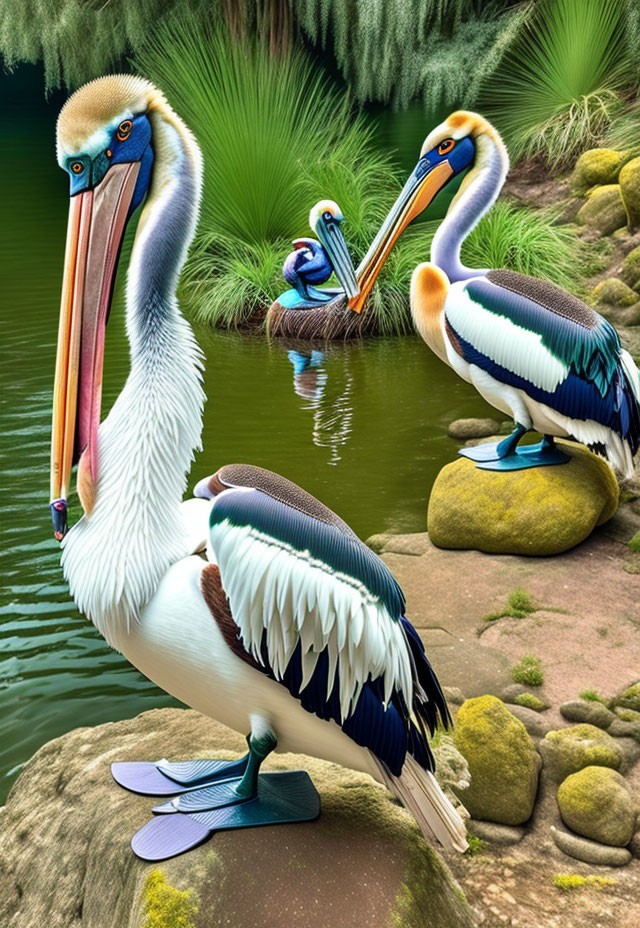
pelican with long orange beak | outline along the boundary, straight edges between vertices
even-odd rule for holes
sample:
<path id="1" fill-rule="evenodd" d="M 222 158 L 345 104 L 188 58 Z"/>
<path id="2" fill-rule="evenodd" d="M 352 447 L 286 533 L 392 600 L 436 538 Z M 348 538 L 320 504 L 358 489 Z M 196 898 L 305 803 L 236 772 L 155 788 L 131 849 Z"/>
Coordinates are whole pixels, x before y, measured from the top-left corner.
<path id="1" fill-rule="evenodd" d="M 386 565 L 326 506 L 287 479 L 250 465 L 225 465 L 196 486 L 196 499 L 182 503 L 187 473 L 200 440 L 203 398 L 200 351 L 175 299 L 176 283 L 197 222 L 202 178 L 201 154 L 193 136 L 156 87 L 135 76 L 100 77 L 75 93 L 62 109 L 57 126 L 58 161 L 70 178 L 71 198 L 54 395 L 52 454 L 52 509 L 55 535 L 63 541 L 62 565 L 76 603 L 109 642 L 151 680 L 189 706 L 248 736 L 248 754 L 231 763 L 209 758 L 123 762 L 111 765 L 115 780 L 132 791 L 175 798 L 154 808 L 157 814 L 133 837 L 132 848 L 145 860 L 158 860 L 188 850 L 219 828 L 313 819 L 319 812 L 317 793 L 304 771 L 258 774 L 262 761 L 273 749 L 309 754 L 369 773 L 402 800 L 425 834 L 463 852 L 466 847 L 464 823 L 435 780 L 429 733 L 451 720 L 442 692 L 415 630 L 405 616 L 404 595 Z M 128 268 L 125 308 L 132 363 L 126 384 L 106 419 L 100 424 L 100 396 L 105 332 L 119 249 L 128 219 L 144 201 Z M 76 460 L 83 516 L 65 535 L 70 473 Z"/>

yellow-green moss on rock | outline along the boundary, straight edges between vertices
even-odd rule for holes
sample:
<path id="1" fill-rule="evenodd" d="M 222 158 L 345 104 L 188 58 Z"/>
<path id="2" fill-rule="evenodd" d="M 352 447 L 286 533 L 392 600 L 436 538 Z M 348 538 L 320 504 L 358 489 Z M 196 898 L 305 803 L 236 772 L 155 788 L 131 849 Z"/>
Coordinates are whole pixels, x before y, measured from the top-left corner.
<path id="1" fill-rule="evenodd" d="M 640 222 L 640 157 L 636 157 L 630 161 L 621 169 L 619 177 L 619 184 L 623 203 L 626 209 L 629 227 L 632 229 L 636 228 Z"/>
<path id="2" fill-rule="evenodd" d="M 622 847 L 627 846 L 633 835 L 637 817 L 637 806 L 624 778 L 614 770 L 607 767 L 589 766 L 570 776 L 559 786 L 557 799 L 559 810 L 563 821 L 568 828 L 580 835 L 603 844 Z"/>
<path id="3" fill-rule="evenodd" d="M 602 148 L 597 148 L 585 151 L 577 161 L 570 181 L 572 190 L 578 194 L 583 194 L 590 188 L 597 185 L 606 185 L 613 184 L 617 181 L 621 169 L 628 157 L 628 153 Z"/>
<path id="4" fill-rule="evenodd" d="M 638 290 L 640 286 L 640 246 L 637 246 L 625 256 L 621 266 L 620 275 L 621 280 L 634 290 Z"/>
<path id="5" fill-rule="evenodd" d="M 625 689 L 615 700 L 615 704 L 618 706 L 640 712 L 640 680 Z"/>
<path id="6" fill-rule="evenodd" d="M 568 442 L 558 442 L 559 446 L 571 456 L 571 461 L 563 465 L 514 471 L 498 472 L 479 469 L 472 461 L 462 457 L 442 469 L 435 481 L 429 501 L 427 521 L 429 535 L 434 544 L 444 548 L 476 549 L 490 553 L 550 555 L 570 549 L 588 537 L 595 527 L 609 520 L 617 511 L 619 495 L 618 485 L 612 470 L 607 463 L 582 447 Z"/>
<path id="7" fill-rule="evenodd" d="M 593 188 L 588 193 L 586 201 L 577 213 L 577 222 L 587 226 L 603 235 L 610 235 L 618 229 L 626 226 L 628 222 L 627 211 L 622 196 L 620 184 L 610 184 Z"/>
<path id="8" fill-rule="evenodd" d="M 194 891 L 189 889 L 185 890 L 179 890 L 170 884 L 162 870 L 158 869 L 151 872 L 146 879 L 144 890 L 144 917 L 143 928 L 194 928 L 194 918 L 197 912 L 197 905 Z"/>
<path id="9" fill-rule="evenodd" d="M 540 743 L 539 748 L 545 769 L 554 781 L 559 783 L 572 774 L 588 766 L 601 766 L 617 770 L 621 765 L 623 757 L 622 752 L 615 739 L 602 730 L 590 724 L 579 724 L 563 729 L 550 731 Z"/>
<path id="10" fill-rule="evenodd" d="M 461 706 L 456 719 L 455 744 L 468 762 L 471 780 L 468 788 L 455 790 L 473 818 L 509 825 L 518 825 L 530 819 L 536 798 L 541 761 L 533 742 L 523 725 L 500 700 L 493 696 L 487 695 L 468 700 Z"/>
<path id="11" fill-rule="evenodd" d="M 608 305 L 620 307 L 627 307 L 635 304 L 638 299 L 638 294 L 619 278 L 611 277 L 600 282 L 593 290 L 593 296 L 597 303 L 604 303 Z"/>

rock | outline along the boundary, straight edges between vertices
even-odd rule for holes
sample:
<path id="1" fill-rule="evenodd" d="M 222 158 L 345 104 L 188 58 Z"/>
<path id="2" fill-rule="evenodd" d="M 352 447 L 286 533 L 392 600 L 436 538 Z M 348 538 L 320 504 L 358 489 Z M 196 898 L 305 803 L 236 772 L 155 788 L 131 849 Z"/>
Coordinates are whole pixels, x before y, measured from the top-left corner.
<path id="1" fill-rule="evenodd" d="M 451 686 L 443 686 L 442 690 L 448 703 L 456 705 L 462 705 L 465 701 L 465 697 L 460 688 Z"/>
<path id="2" fill-rule="evenodd" d="M 575 193 L 582 194 L 594 186 L 615 184 L 622 167 L 628 157 L 627 153 L 601 148 L 586 150 L 577 161 L 570 180 L 571 187 Z"/>
<path id="3" fill-rule="evenodd" d="M 633 857 L 640 858 L 640 830 L 633 835 L 633 836 L 630 842 L 629 841 L 628 849 Z"/>
<path id="4" fill-rule="evenodd" d="M 633 306 L 621 307 L 611 306 L 607 304 L 598 304 L 598 310 L 601 315 L 618 327 L 622 326 L 633 327 L 640 325 L 640 302 L 636 302 Z"/>
<path id="5" fill-rule="evenodd" d="M 518 704 L 513 704 L 509 706 L 509 711 L 518 719 L 522 722 L 531 737 L 536 738 L 542 738 L 551 730 L 551 725 L 537 711 Z"/>
<path id="6" fill-rule="evenodd" d="M 638 297 L 637 293 L 621 280 L 616 277 L 610 277 L 600 282 L 593 290 L 593 296 L 598 303 L 602 303 L 617 307 L 629 307 L 634 305 L 638 301 Z"/>
<path id="7" fill-rule="evenodd" d="M 384 554 L 398 554 L 414 556 L 421 556 L 426 553 L 431 546 L 430 538 L 426 532 L 414 533 L 383 536 L 387 539 L 384 548 Z"/>
<path id="8" fill-rule="evenodd" d="M 632 738 L 640 743 L 640 723 L 633 721 L 628 722 L 621 719 L 616 718 L 609 727 L 608 733 L 615 738 Z"/>
<path id="9" fill-rule="evenodd" d="M 377 554 L 381 554 L 385 549 L 390 540 L 393 536 L 387 533 L 377 533 L 366 539 L 365 544 Z"/>
<path id="10" fill-rule="evenodd" d="M 520 694 L 513 700 L 514 704 L 520 706 L 538 713 L 543 711 L 549 708 L 549 705 L 540 698 L 534 694 L 529 692 L 525 692 Z"/>
<path id="11" fill-rule="evenodd" d="M 620 185 L 615 184 L 597 186 L 588 192 L 588 198 L 577 214 L 577 222 L 587 226 L 603 235 L 609 235 L 618 229 L 627 224 L 628 220 L 624 202 L 622 198 Z"/>
<path id="12" fill-rule="evenodd" d="M 614 699 L 614 705 L 638 711 L 640 711 L 640 681 L 637 681 L 623 690 L 621 694 Z"/>
<path id="13" fill-rule="evenodd" d="M 496 420 L 489 418 L 464 418 L 453 421 L 448 428 L 448 436 L 453 439 L 463 441 L 475 438 L 481 438 L 493 435 L 499 430 L 499 424 Z"/>
<path id="14" fill-rule="evenodd" d="M 511 826 L 472 819 L 467 822 L 468 831 L 485 842 L 500 846 L 505 846 L 517 844 L 522 840 L 525 834 L 525 829 L 520 826 Z"/>
<path id="15" fill-rule="evenodd" d="M 236 757 L 244 751 L 244 739 L 191 710 L 163 709 L 144 713 L 132 720 L 76 730 L 47 744 L 28 763 L 11 792 L 2 816 L 0 925 L 15 928 L 141 928 L 144 893 L 156 912 L 172 904 L 172 913 L 145 925 L 188 926 L 185 916 L 197 905 L 196 926 L 227 924 L 242 928 L 268 924 L 272 928 L 289 928 L 290 924 L 336 925 L 359 928 L 363 925 L 423 925 L 423 913 L 428 910 L 430 924 L 439 928 L 472 928 L 473 917 L 456 882 L 433 849 L 421 838 L 410 817 L 367 776 L 307 757 L 280 754 L 266 762 L 271 769 L 307 768 L 323 799 L 318 822 L 222 832 L 197 849 L 155 867 L 137 860 L 128 845 L 134 832 L 149 820 L 153 799 L 125 792 L 114 783 L 109 772 L 110 761 L 162 757 L 169 750 L 172 758 L 204 756 Z M 376 892 L 362 891 L 365 884 Z"/>
<path id="16" fill-rule="evenodd" d="M 490 553 L 541 555 L 557 554 L 573 547 L 588 537 L 594 527 L 608 521 L 616 512 L 619 495 L 618 485 L 612 470 L 605 462 L 581 446 L 566 442 L 558 442 L 573 460 L 560 466 L 500 472 L 481 470 L 471 461 L 462 457 L 442 469 L 436 479 L 430 496 L 427 519 L 429 536 L 435 545 L 445 548 L 473 548 Z"/>
<path id="17" fill-rule="evenodd" d="M 603 729 L 607 729 L 615 719 L 615 714 L 600 702 L 588 700 L 577 700 L 563 703 L 560 707 L 560 713 L 567 720 L 572 722 L 587 723 Z"/>
<path id="18" fill-rule="evenodd" d="M 615 713 L 618 718 L 625 722 L 640 722 L 640 713 L 636 710 L 631 709 L 620 706 L 616 706 L 614 710 Z"/>
<path id="19" fill-rule="evenodd" d="M 467 789 L 455 790 L 473 818 L 509 825 L 518 825 L 528 820 L 533 810 L 538 784 L 538 776 L 541 764 L 539 755 L 523 724 L 494 696 L 486 695 L 465 701 L 458 713 L 454 738 L 456 746 L 468 761 L 472 784 Z"/>
<path id="20" fill-rule="evenodd" d="M 637 806 L 624 778 L 617 771 L 601 766 L 589 766 L 569 776 L 559 787 L 557 798 L 559 811 L 564 824 L 573 831 L 584 837 L 604 844 L 623 847 L 628 844 L 634 833 L 637 816 Z"/>
<path id="21" fill-rule="evenodd" d="M 600 729 L 588 724 L 580 724 L 564 729 L 549 731 L 539 745 L 545 770 L 556 783 L 561 783 L 568 776 L 588 766 L 600 766 L 619 770 L 623 757 L 622 751 L 611 736 Z"/>
<path id="22" fill-rule="evenodd" d="M 635 290 L 640 289 L 640 246 L 637 246 L 626 255 L 624 259 L 619 273 L 622 281 Z"/>
<path id="23" fill-rule="evenodd" d="M 524 685 L 512 683 L 502 690 L 501 697 L 505 703 L 514 703 L 516 698 L 524 694 L 530 694 L 531 690 Z"/>
<path id="24" fill-rule="evenodd" d="M 640 221 L 640 157 L 636 157 L 631 160 L 621 169 L 619 177 L 619 183 L 622 199 L 628 215 L 628 224 L 630 229 L 635 229 Z"/>
<path id="25" fill-rule="evenodd" d="M 625 848 L 607 846 L 563 831 L 552 826 L 551 830 L 553 839 L 557 847 L 564 853 L 573 858 L 593 865 L 610 866 L 626 866 L 631 860 L 631 853 Z"/>

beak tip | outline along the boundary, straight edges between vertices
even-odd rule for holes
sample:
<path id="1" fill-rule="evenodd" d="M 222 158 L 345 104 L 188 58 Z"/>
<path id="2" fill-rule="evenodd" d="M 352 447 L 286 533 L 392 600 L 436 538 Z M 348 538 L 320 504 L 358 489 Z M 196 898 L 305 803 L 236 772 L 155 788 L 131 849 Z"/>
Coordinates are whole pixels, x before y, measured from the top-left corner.
<path id="1" fill-rule="evenodd" d="M 53 501 L 50 504 L 54 533 L 54 537 L 58 542 L 62 541 L 67 529 L 67 503 L 65 499 L 61 498 Z"/>

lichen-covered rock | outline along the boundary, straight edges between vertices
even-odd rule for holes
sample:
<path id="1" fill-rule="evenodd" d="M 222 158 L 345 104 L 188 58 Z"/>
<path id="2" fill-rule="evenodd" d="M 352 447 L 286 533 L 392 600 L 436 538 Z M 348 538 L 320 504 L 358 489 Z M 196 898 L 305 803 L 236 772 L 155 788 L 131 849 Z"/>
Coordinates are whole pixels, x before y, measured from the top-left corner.
<path id="1" fill-rule="evenodd" d="M 577 213 L 577 222 L 587 226 L 603 235 L 609 235 L 618 229 L 626 225 L 628 221 L 626 208 L 622 198 L 620 184 L 610 184 L 602 186 L 597 186 L 588 192 L 587 200 Z"/>
<path id="2" fill-rule="evenodd" d="M 598 304 L 597 308 L 599 313 L 617 328 L 626 328 L 640 326 L 640 301 L 636 301 L 632 306 L 623 307 L 617 306 L 613 306 L 604 303 Z"/>
<path id="3" fill-rule="evenodd" d="M 525 828 L 521 826 L 514 826 L 504 825 L 496 823 L 471 819 L 467 825 L 469 832 L 484 841 L 488 843 L 500 846 L 507 846 L 517 844 L 522 840 L 525 834 Z"/>
<path id="4" fill-rule="evenodd" d="M 473 818 L 509 825 L 519 825 L 530 818 L 535 803 L 541 762 L 532 740 L 523 725 L 500 700 L 493 696 L 486 695 L 467 700 L 459 710 L 456 721 L 455 744 L 467 760 L 471 777 L 471 784 L 467 789 L 455 790 Z"/>
<path id="5" fill-rule="evenodd" d="M 640 221 L 640 157 L 636 157 L 623 166 L 620 172 L 619 179 L 619 184 L 623 203 L 627 211 L 629 228 L 633 229 L 637 227 Z"/>
<path id="6" fill-rule="evenodd" d="M 478 469 L 474 462 L 462 457 L 441 469 L 433 486 L 429 502 L 427 521 L 429 535 L 433 543 L 442 548 L 475 549 L 491 553 L 541 555 L 557 554 L 573 547 L 588 537 L 594 527 L 605 522 L 615 514 L 618 505 L 619 489 L 613 471 L 605 462 L 581 446 L 560 441 L 558 446 L 571 455 L 571 462 L 559 466 L 500 472 Z"/>
<path id="7" fill-rule="evenodd" d="M 556 845 L 562 852 L 575 859 L 591 864 L 601 866 L 625 866 L 631 861 L 631 852 L 625 848 L 606 845 L 563 831 L 552 826 L 551 830 L 553 839 Z"/>
<path id="8" fill-rule="evenodd" d="M 624 755 L 613 737 L 595 726 L 588 724 L 579 724 L 568 728 L 550 731 L 538 745 L 543 761 L 545 770 L 555 782 L 560 783 L 568 776 L 588 766 L 601 766 L 619 770 Z"/>
<path id="9" fill-rule="evenodd" d="M 607 729 L 615 719 L 615 714 L 610 710 L 601 702 L 593 700 L 580 699 L 563 703 L 560 707 L 560 712 L 563 717 L 569 721 L 579 723 L 587 723 L 602 729 Z"/>
<path id="10" fill-rule="evenodd" d="M 617 181 L 620 171 L 628 156 L 626 153 L 603 148 L 588 150 L 582 154 L 576 163 L 570 182 L 572 190 L 577 194 L 582 194 L 594 186 L 613 184 Z"/>
<path id="11" fill-rule="evenodd" d="M 602 303 L 617 307 L 628 307 L 634 305 L 638 300 L 638 296 L 633 289 L 621 280 L 615 277 L 611 277 L 600 282 L 593 290 L 593 296 L 597 303 Z"/>
<path id="12" fill-rule="evenodd" d="M 635 290 L 640 289 L 640 246 L 637 246 L 625 256 L 619 274 L 622 281 Z"/>
<path id="13" fill-rule="evenodd" d="M 496 434 L 499 428 L 499 424 L 496 420 L 489 418 L 464 418 L 453 421 L 448 428 L 448 437 L 461 441 L 466 441 L 473 438 L 483 438 Z"/>
<path id="14" fill-rule="evenodd" d="M 561 817 L 566 826 L 583 837 L 608 845 L 623 847 L 628 844 L 634 833 L 637 816 L 637 807 L 633 796 L 624 778 L 614 770 L 607 767 L 589 766 L 570 776 L 559 786 L 557 800 Z"/>
<path id="15" fill-rule="evenodd" d="M 431 928 L 472 928 L 473 917 L 460 889 L 436 852 L 423 840 L 409 815 L 367 776 L 305 756 L 277 755 L 266 760 L 270 769 L 308 768 L 322 799 L 322 812 L 317 822 L 221 832 L 200 847 L 157 866 L 143 863 L 131 853 L 130 838 L 151 816 L 153 800 L 121 790 L 110 777 L 111 761 L 161 757 L 169 751 L 173 759 L 197 756 L 238 757 L 246 748 L 243 738 L 191 710 L 165 709 L 146 712 L 132 720 L 76 730 L 44 746 L 28 763 L 11 792 L 2 814 L 0 921 L 1 928 L 143 928 L 202 928 L 213 925 L 232 925 L 236 928 L 288 928 L 291 924 L 327 926 L 336 924 L 336 912 L 341 926 L 392 925 L 421 928 L 427 911 Z"/>
<path id="16" fill-rule="evenodd" d="M 638 681 L 626 688 L 615 700 L 615 705 L 619 706 L 640 712 L 640 681 Z"/>

